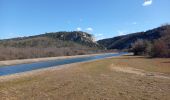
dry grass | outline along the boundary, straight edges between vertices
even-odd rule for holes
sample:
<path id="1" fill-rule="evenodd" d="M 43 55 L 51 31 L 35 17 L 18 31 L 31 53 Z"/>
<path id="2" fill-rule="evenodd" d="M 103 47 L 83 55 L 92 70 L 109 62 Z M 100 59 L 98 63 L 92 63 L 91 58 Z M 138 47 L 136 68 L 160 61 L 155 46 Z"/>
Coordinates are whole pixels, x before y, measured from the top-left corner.
<path id="1" fill-rule="evenodd" d="M 170 58 L 148 58 L 140 56 L 122 56 L 124 57 L 113 58 L 113 61 L 115 66 L 124 67 L 133 67 L 135 68 L 144 70 L 154 72 L 158 72 L 168 74 L 170 74 Z"/>
<path id="2" fill-rule="evenodd" d="M 0 47 L 0 61 L 7 60 L 23 59 L 37 58 L 48 57 L 66 56 L 78 55 L 89 54 L 90 54 L 91 49 L 90 51 L 90 49 L 82 48 L 78 48 L 64 47 L 60 48 L 54 47 L 43 48 L 29 47 L 21 48 L 9 47 L 3 48 L 5 47 Z"/>
<path id="3" fill-rule="evenodd" d="M 149 72 L 166 74 L 167 78 L 170 74 L 170 59 L 147 59 L 142 57 L 122 56 L 123 57 L 118 57 L 92 62 L 69 65 L 70 67 L 59 69 L 52 70 L 48 70 L 37 73 L 8 81 L 0 82 L 0 98 L 6 100 L 4 99 L 21 100 L 48 100 L 46 99 L 57 100 L 113 100 L 166 100 L 170 99 L 170 81 L 169 79 L 138 75 L 134 73 L 129 73 L 118 71 L 111 70 L 114 67 L 129 68 L 133 68 L 144 71 Z"/>

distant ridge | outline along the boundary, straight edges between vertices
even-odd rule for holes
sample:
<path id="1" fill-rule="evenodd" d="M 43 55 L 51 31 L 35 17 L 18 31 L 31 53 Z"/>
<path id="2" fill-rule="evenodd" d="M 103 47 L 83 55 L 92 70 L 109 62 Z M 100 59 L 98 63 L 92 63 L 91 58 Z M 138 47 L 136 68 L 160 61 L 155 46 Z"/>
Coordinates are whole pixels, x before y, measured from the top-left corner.
<path id="1" fill-rule="evenodd" d="M 78 31 L 75 31 L 71 32 L 54 32 L 38 35 L 26 37 L 22 37 L 9 39 L 5 39 L 0 41 L 0 45 L 2 46 L 19 47 L 34 47 L 38 46 L 43 47 L 51 46 L 60 47 L 71 47 L 78 46 L 82 45 L 80 46 L 85 46 L 95 48 L 101 48 L 101 47 L 97 42 L 93 41 L 93 38 L 91 34 L 84 32 Z"/>
<path id="2" fill-rule="evenodd" d="M 78 31 L 75 31 L 71 32 L 54 32 L 43 34 L 37 35 L 35 36 L 23 37 L 8 39 L 0 40 L 0 60 L 4 60 L 21 59 L 36 58 L 47 57 L 66 56 L 80 55 L 96 53 L 103 49 L 104 48 L 97 43 L 98 42 L 93 41 L 93 36 L 85 32 Z"/>
<path id="3" fill-rule="evenodd" d="M 131 44 L 135 43 L 138 39 L 146 40 L 151 41 L 158 39 L 162 36 L 163 36 L 166 31 L 169 31 L 170 33 L 170 25 L 165 25 L 163 26 L 149 30 L 145 32 L 139 32 L 126 35 L 120 36 L 115 37 L 101 40 L 100 40 L 96 42 L 103 46 L 107 48 L 108 49 L 119 49 L 119 50 L 131 48 Z"/>

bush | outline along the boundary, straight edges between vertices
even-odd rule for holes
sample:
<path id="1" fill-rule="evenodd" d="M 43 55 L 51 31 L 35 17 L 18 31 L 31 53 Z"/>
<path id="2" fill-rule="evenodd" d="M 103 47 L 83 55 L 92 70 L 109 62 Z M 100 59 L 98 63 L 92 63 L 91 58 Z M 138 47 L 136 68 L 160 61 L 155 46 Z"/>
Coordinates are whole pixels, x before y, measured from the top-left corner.
<path id="1" fill-rule="evenodd" d="M 165 58 L 170 57 L 170 34 L 168 30 L 167 32 L 163 32 L 167 34 L 163 34 L 163 36 L 159 39 L 152 42 L 151 42 L 144 40 L 137 40 L 132 46 L 132 51 L 134 54 L 135 55 L 146 55 L 152 57 L 158 57 Z"/>
<path id="2" fill-rule="evenodd" d="M 162 26 L 160 26 L 162 27 L 155 29 L 159 31 L 157 32 L 152 31 L 155 33 L 155 34 L 154 33 L 153 38 L 155 35 L 156 34 L 159 33 L 159 35 L 160 35 L 158 39 L 153 40 L 152 38 L 148 39 L 148 41 L 144 40 L 138 40 L 133 44 L 132 45 L 131 51 L 134 52 L 134 55 L 147 55 L 153 57 L 170 57 L 170 25 L 168 24 L 166 24 Z"/>
<path id="3" fill-rule="evenodd" d="M 145 40 L 138 40 L 133 44 L 132 45 L 132 51 L 134 54 L 135 55 L 144 55 L 150 52 L 149 49 L 150 51 L 150 42 Z"/>
<path id="4" fill-rule="evenodd" d="M 151 51 L 152 53 L 149 55 L 152 57 L 170 57 L 170 47 L 169 47 L 167 42 L 165 40 L 161 39 L 158 40 L 153 43 L 153 47 Z"/>
<path id="5" fill-rule="evenodd" d="M 0 60 L 6 60 L 21 59 L 38 58 L 44 57 L 48 57 L 65 56 L 82 55 L 86 54 L 97 53 L 97 52 L 94 52 L 94 49 L 87 48 L 73 47 L 59 47 L 61 48 L 53 47 L 46 47 L 48 48 L 40 47 L 26 47 L 22 48 L 14 47 L 6 47 L 0 46 Z M 101 51 L 97 51 L 99 52 Z"/>
<path id="6" fill-rule="evenodd" d="M 164 31 L 161 38 L 157 40 L 154 41 L 152 51 L 152 55 L 149 56 L 156 57 L 170 57 L 170 29 L 168 26 L 166 30 L 164 30 Z"/>

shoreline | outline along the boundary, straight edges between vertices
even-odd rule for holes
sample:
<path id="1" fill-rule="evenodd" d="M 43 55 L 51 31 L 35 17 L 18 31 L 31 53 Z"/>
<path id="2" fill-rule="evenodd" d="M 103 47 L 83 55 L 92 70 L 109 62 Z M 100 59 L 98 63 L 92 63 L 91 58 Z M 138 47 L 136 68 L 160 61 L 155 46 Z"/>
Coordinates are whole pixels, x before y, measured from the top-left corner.
<path id="1" fill-rule="evenodd" d="M 43 68 L 35 70 L 28 71 L 19 73 L 13 74 L 8 75 L 0 76 L 0 82 L 12 81 L 13 80 L 21 78 L 26 77 L 37 75 L 48 72 L 54 71 L 61 70 L 76 66 L 80 64 L 88 63 L 91 62 L 98 61 L 106 59 L 116 58 L 117 57 L 122 57 L 120 56 L 117 56 L 113 57 L 109 57 L 102 59 L 92 60 L 90 61 L 80 62 L 69 64 L 62 65 L 50 67 L 48 68 Z M 85 56 L 92 56 L 90 55 L 82 55 Z M 97 53 L 96 55 L 98 55 Z M 75 57 L 77 57 L 76 55 Z"/>
<path id="2" fill-rule="evenodd" d="M 22 59 L 12 60 L 0 61 L 0 67 L 4 66 L 8 66 L 20 64 L 25 64 L 32 63 L 41 62 L 53 60 L 56 60 L 69 58 L 84 57 L 94 56 L 97 55 L 108 54 L 110 53 L 98 53 L 100 54 L 95 54 L 81 55 L 70 56 L 66 56 L 52 57 L 39 58 L 27 59 Z M 114 52 L 111 54 L 115 54 L 117 52 Z"/>
<path id="3" fill-rule="evenodd" d="M 56 99 L 65 100 L 66 98 L 75 100 L 75 99 L 79 100 L 83 98 L 88 100 L 89 98 L 94 99 L 109 98 L 110 99 L 115 98 L 121 100 L 123 96 L 128 99 L 144 99 L 148 100 L 157 98 L 158 99 L 166 100 L 170 98 L 169 94 L 170 90 L 169 88 L 170 84 L 170 70 L 169 63 L 170 59 L 147 59 L 146 57 L 138 56 L 117 56 L 115 57 L 110 57 L 103 59 L 77 63 L 69 64 L 37 70 L 5 76 L 0 77 L 0 97 L 6 99 L 26 99 L 24 98 L 31 99 Z"/>
<path id="4" fill-rule="evenodd" d="M 73 64 L 69 64 L 57 66 L 46 68 L 39 69 L 25 72 L 18 73 L 9 75 L 1 76 L 0 77 L 0 82 L 12 81 L 13 80 L 25 77 L 34 76 L 32 75 L 37 75 L 47 72 L 59 70 L 68 68 L 75 65 L 79 64 L 81 63 L 75 63 Z"/>

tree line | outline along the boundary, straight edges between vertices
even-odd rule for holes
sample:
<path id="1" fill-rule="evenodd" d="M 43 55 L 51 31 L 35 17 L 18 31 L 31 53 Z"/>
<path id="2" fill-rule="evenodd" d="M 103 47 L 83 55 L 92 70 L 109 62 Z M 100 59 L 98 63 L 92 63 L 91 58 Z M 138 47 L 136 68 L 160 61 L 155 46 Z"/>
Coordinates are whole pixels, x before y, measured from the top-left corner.
<path id="1" fill-rule="evenodd" d="M 170 57 L 170 28 L 168 27 L 166 31 L 165 29 L 161 37 L 162 38 L 157 39 L 152 41 L 139 39 L 133 44 L 132 43 L 132 48 L 129 50 L 131 51 L 135 54 L 133 55 L 145 55 L 151 57 L 161 57 L 165 58 Z"/>

